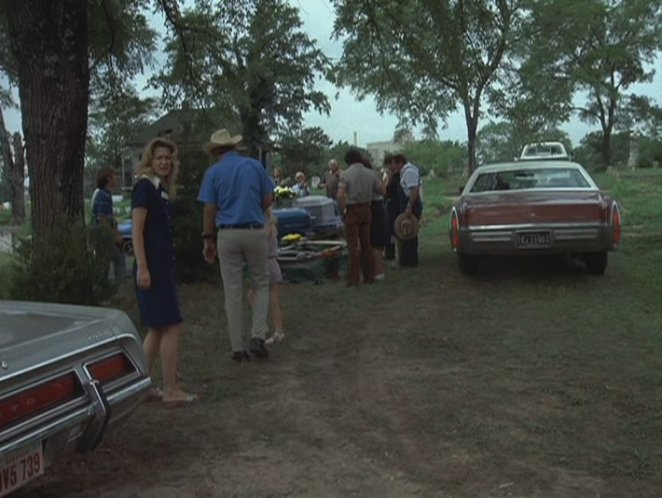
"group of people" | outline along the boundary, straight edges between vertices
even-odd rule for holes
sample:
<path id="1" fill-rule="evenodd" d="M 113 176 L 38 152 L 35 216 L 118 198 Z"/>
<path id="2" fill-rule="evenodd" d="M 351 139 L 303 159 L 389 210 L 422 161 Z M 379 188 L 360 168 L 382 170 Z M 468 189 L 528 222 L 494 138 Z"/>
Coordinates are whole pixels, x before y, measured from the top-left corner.
<path id="1" fill-rule="evenodd" d="M 305 173 L 299 170 L 295 175 L 295 180 L 293 184 L 289 178 L 284 178 L 282 169 L 278 167 L 274 169 L 273 180 L 276 187 L 290 187 L 294 192 L 297 197 L 304 197 L 310 195 L 310 188 Z"/>
<path id="2" fill-rule="evenodd" d="M 347 276 L 347 286 L 356 286 L 361 282 L 370 284 L 384 277 L 384 258 L 387 247 L 392 244 L 395 249 L 392 256 L 396 261 L 396 266 L 418 266 L 418 236 L 401 241 L 396 235 L 395 225 L 402 214 L 420 219 L 423 207 L 420 170 L 401 154 L 385 157 L 385 163 L 388 167 L 388 173 L 385 181 L 369 160 L 358 148 L 350 148 L 345 155 L 346 170 L 341 173 L 333 172 L 337 179 L 337 200 L 340 210 L 344 213 L 346 238 L 349 255 L 349 268 Z"/>
<path id="3" fill-rule="evenodd" d="M 214 162 L 206 171 L 199 190 L 198 199 L 203 205 L 202 242 L 204 260 L 211 264 L 218 262 L 224 290 L 225 307 L 232 360 L 239 362 L 268 357 L 267 345 L 284 338 L 283 315 L 280 307 L 279 288 L 282 276 L 276 257 L 278 248 L 276 221 L 271 211 L 275 183 L 258 160 L 239 154 L 237 147 L 243 138 L 221 129 L 212 134 L 207 148 Z M 175 143 L 165 138 L 156 138 L 147 145 L 141 159 L 131 197 L 133 250 L 135 257 L 133 273 L 141 323 L 148 328 L 143 345 L 150 372 L 159 358 L 161 362 L 163 389 L 151 389 L 149 397 L 160 399 L 166 406 L 181 406 L 195 400 L 197 396 L 184 390 L 178 381 L 179 342 L 183 329 L 183 320 L 175 281 L 172 202 L 176 194 L 176 181 L 179 169 L 178 151 Z M 350 148 L 345 155 L 346 168 L 343 172 L 336 160 L 329 161 L 329 170 L 320 183 L 329 197 L 336 199 L 344 214 L 349 256 L 348 286 L 374 282 L 384 274 L 382 253 L 393 232 L 394 217 L 402 213 L 420 218 L 423 207 L 419 169 L 400 155 L 387 158 L 390 173 L 385 181 L 359 149 Z M 115 176 L 100 174 L 94 217 L 100 223 L 107 223 L 108 208 L 103 201 L 109 194 Z M 251 276 L 248 298 L 252 311 L 249 342 L 244 340 L 244 272 L 246 268 Z M 400 266 L 414 266 L 418 263 L 417 240 L 409 240 L 398 251 Z M 268 318 L 270 310 L 275 332 L 268 338 Z"/>

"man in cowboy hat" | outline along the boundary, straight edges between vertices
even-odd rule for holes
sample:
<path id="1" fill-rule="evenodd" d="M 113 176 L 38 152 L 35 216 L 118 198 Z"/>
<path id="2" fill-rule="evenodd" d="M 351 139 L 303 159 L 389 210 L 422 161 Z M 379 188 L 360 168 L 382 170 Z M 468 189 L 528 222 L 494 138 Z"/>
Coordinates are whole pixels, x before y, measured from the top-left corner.
<path id="1" fill-rule="evenodd" d="M 422 214 L 423 204 L 421 177 L 419 168 L 407 160 L 405 156 L 401 154 L 397 154 L 391 157 L 390 169 L 392 174 L 399 173 L 400 178 L 400 182 L 397 188 L 400 204 L 401 213 L 403 213 L 407 216 L 413 216 L 420 220 Z M 419 261 L 418 254 L 418 235 L 407 240 L 399 240 L 398 248 L 397 263 L 400 266 L 406 266 L 413 267 L 417 266 Z"/>
<path id="2" fill-rule="evenodd" d="M 254 159 L 240 155 L 235 148 L 242 139 L 241 135 L 232 135 L 224 128 L 213 133 L 207 148 L 215 163 L 207 169 L 200 188 L 198 200 L 204 203 L 203 220 L 204 259 L 211 264 L 218 256 L 223 283 L 228 329 L 232 347 L 232 359 L 239 362 L 249 358 L 244 346 L 243 335 L 243 267 L 245 262 L 250 270 L 253 298 L 251 336 L 249 350 L 255 357 L 267 357 L 268 352 L 265 346 L 269 293 L 268 252 L 267 238 L 264 231 L 265 220 L 264 211 L 271 205 L 274 184 L 261 163 Z"/>

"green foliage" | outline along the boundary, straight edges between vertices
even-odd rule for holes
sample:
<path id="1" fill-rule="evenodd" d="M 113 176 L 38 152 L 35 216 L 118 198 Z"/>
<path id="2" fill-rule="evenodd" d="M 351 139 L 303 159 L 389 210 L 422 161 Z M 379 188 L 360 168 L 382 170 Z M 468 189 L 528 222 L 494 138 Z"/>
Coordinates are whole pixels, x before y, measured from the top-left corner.
<path id="1" fill-rule="evenodd" d="M 526 35 L 520 48 L 523 63 L 520 72 L 520 82 L 511 89 L 513 94 L 524 97 L 514 99 L 525 106 L 527 116 L 551 116 L 564 119 L 574 110 L 583 121 L 599 124 L 605 139 L 601 150 L 603 167 L 614 163 L 609 154 L 614 149 L 609 144 L 612 131 L 620 125 L 628 127 L 637 117 L 642 118 L 643 101 L 635 99 L 628 106 L 624 92 L 634 84 L 651 81 L 653 72 L 646 70 L 647 64 L 652 64 L 662 46 L 662 9 L 659 2 L 636 0 L 614 2 L 607 0 L 588 0 L 580 2 L 570 2 L 563 0 L 531 0 Z M 587 94 L 586 104 L 579 108 L 573 107 L 573 97 L 578 91 Z"/>
<path id="2" fill-rule="evenodd" d="M 88 143 L 86 149 L 86 171 L 87 187 L 86 198 L 95 186 L 96 172 L 100 168 L 110 166 L 114 167 L 119 174 L 122 170 L 122 155 L 131 138 L 147 126 L 154 115 L 156 108 L 156 100 L 149 98 L 140 98 L 134 88 L 125 84 L 120 84 L 113 86 L 104 86 L 98 90 L 92 100 L 89 117 L 88 132 Z M 125 165 L 129 168 L 133 165 Z"/>
<path id="3" fill-rule="evenodd" d="M 260 143 L 301 126 L 304 113 L 311 109 L 328 113 L 330 107 L 324 93 L 314 89 L 316 79 L 328 70 L 328 61 L 324 55 L 301 29 L 302 24 L 296 9 L 283 0 L 267 0 L 220 2 L 201 0 L 182 15 L 182 36 L 168 40 L 165 49 L 168 58 L 165 70 L 152 81 L 154 85 L 163 88 L 167 105 L 173 106 L 189 105 L 193 107 L 214 108 L 224 115 L 236 115 L 242 124 L 242 133 L 245 142 L 254 151 Z"/>
<path id="4" fill-rule="evenodd" d="M 644 168 L 651 167 L 658 167 L 662 166 L 662 139 L 657 139 L 657 140 L 646 137 L 642 137 L 640 140 L 640 150 L 638 167 Z"/>
<path id="5" fill-rule="evenodd" d="M 564 143 L 567 151 L 572 151 L 572 145 L 567 133 L 555 128 L 549 128 L 534 132 L 530 129 L 519 129 L 514 123 L 503 121 L 496 122 L 492 121 L 481 128 L 478 135 L 478 157 L 481 164 L 485 164 L 512 160 L 520 156 L 523 146 L 528 143 L 547 141 L 559 141 Z"/>
<path id="6" fill-rule="evenodd" d="M 433 136 L 439 119 L 443 119 L 459 106 L 463 109 L 467 123 L 468 163 L 472 171 L 475 161 L 473 145 L 484 95 L 497 86 L 502 76 L 502 67 L 519 26 L 519 4 L 515 2 L 498 2 L 488 1 L 456 2 L 449 0 L 386 1 L 338 0 L 336 6 L 335 36 L 343 39 L 344 48 L 342 57 L 336 69 L 337 83 L 349 85 L 362 97 L 374 95 L 379 110 L 394 111 L 404 122 L 424 124 L 428 136 Z"/>
<path id="7" fill-rule="evenodd" d="M 298 133 L 289 134 L 281 138 L 279 150 L 276 160 L 276 165 L 282 168 L 285 177 L 292 176 L 298 171 L 302 171 L 308 175 L 316 174 L 319 170 L 324 170 L 326 165 L 324 158 L 325 154 L 332 142 L 322 129 L 318 127 L 301 129 Z"/>
<path id="8" fill-rule="evenodd" d="M 202 204 L 196 200 L 202 179 L 210 161 L 208 156 L 198 147 L 192 146 L 188 147 L 184 146 L 180 151 L 180 172 L 178 178 L 178 184 L 177 197 L 175 203 L 175 227 L 174 240 L 176 259 L 176 274 L 179 281 L 188 282 L 201 281 L 217 275 L 204 260 L 202 256 L 202 248 L 203 242 L 201 237 L 202 225 Z"/>
<path id="9" fill-rule="evenodd" d="M 434 171 L 436 175 L 445 175 L 456 172 L 461 172 L 465 171 L 467 158 L 466 153 L 466 147 L 457 142 L 449 141 L 424 140 L 407 143 L 402 149 L 402 153 L 406 156 L 408 160 L 415 164 L 421 169 L 421 173 L 424 174 Z"/>
<path id="10" fill-rule="evenodd" d="M 86 228 L 82 223 L 68 223 L 63 221 L 58 223 L 49 230 L 39 235 L 39 243 L 35 243 L 35 239 L 29 236 L 22 239 L 15 250 L 15 256 L 10 264 L 8 295 L 13 299 L 97 305 L 109 298 L 116 289 L 108 280 L 108 269 L 110 264 L 113 235 L 107 226 Z"/>

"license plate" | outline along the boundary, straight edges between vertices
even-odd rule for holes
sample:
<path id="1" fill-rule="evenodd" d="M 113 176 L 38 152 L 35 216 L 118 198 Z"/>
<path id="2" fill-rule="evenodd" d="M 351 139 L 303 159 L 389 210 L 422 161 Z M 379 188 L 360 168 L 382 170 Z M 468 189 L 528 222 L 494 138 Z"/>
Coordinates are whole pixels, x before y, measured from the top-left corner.
<path id="1" fill-rule="evenodd" d="M 550 246 L 551 238 L 549 232 L 524 232 L 518 234 L 518 246 L 525 248 L 544 248 Z"/>
<path id="2" fill-rule="evenodd" d="M 40 442 L 29 447 L 21 449 L 6 456 L 0 457 L 0 497 L 3 497 L 43 474 L 44 472 L 44 465 L 42 445 Z"/>

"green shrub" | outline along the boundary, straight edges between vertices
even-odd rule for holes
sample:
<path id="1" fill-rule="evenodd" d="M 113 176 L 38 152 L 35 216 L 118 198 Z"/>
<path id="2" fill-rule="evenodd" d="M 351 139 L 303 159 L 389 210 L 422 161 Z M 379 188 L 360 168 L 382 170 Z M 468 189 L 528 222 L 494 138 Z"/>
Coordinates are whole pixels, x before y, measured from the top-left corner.
<path id="1" fill-rule="evenodd" d="M 202 179 L 210 161 L 208 156 L 199 147 L 182 147 L 180 154 L 180 172 L 178 178 L 178 189 L 175 204 L 174 239 L 176 258 L 176 274 L 178 281 L 187 282 L 195 282 L 207 280 L 217 275 L 204 260 L 202 255 L 203 241 L 201 237 L 202 227 L 202 204 L 196 200 Z"/>
<path id="2" fill-rule="evenodd" d="M 115 286 L 108 280 L 108 269 L 110 264 L 113 235 L 108 227 L 85 227 L 83 223 L 72 223 L 63 221 L 54 226 L 47 232 L 39 235 L 38 243 L 30 236 L 19 239 L 14 257 L 10 263 L 8 297 L 14 299 L 96 305 L 109 298 L 115 292 Z"/>

